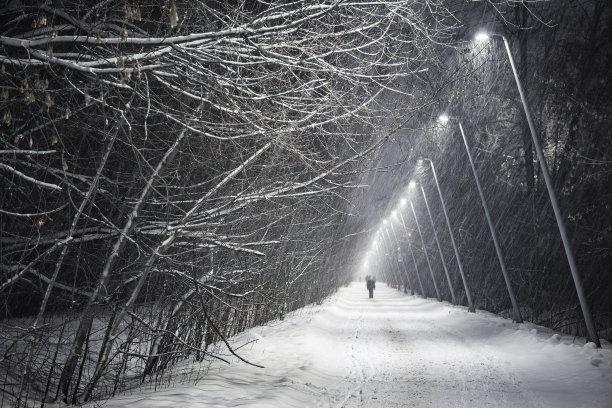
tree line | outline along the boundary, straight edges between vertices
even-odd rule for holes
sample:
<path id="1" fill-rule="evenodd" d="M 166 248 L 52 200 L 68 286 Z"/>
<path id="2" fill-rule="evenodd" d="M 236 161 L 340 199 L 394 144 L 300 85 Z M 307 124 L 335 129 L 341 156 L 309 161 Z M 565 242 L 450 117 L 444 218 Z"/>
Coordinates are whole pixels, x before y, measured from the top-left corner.
<path id="1" fill-rule="evenodd" d="M 374 131 L 387 107 L 378 100 L 383 93 L 393 92 L 435 62 L 434 45 L 447 40 L 456 23 L 442 1 L 194 1 L 56 1 L 8 2 L 0 12 L 2 145 L 0 149 L 0 312 L 4 320 L 1 340 L 2 401 L 18 406 L 64 401 L 73 404 L 108 397 L 142 382 L 164 385 L 177 377 L 176 365 L 189 360 L 205 364 L 212 359 L 227 360 L 219 348 L 232 334 L 285 315 L 296 308 L 322 300 L 352 278 L 336 255 L 350 241 L 341 227 L 350 215 L 345 198 L 365 160 L 387 142 L 387 137 Z"/>

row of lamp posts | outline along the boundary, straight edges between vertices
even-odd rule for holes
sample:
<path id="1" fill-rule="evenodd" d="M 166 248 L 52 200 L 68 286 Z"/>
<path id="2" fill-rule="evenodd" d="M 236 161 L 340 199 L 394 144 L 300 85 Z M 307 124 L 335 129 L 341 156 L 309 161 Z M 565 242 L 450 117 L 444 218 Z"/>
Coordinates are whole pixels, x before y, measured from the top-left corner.
<path id="1" fill-rule="evenodd" d="M 570 243 L 542 149 L 536 134 L 535 127 L 527 103 L 522 85 L 519 78 L 507 39 L 502 35 L 496 34 L 492 35 L 480 32 L 474 39 L 481 42 L 497 36 L 503 40 L 518 89 L 542 173 L 553 209 L 582 310 L 589 340 L 594 342 L 597 347 L 602 347 L 592 320 Z M 433 272 L 420 225 L 412 200 L 402 199 L 400 209 L 393 211 L 390 220 L 385 219 L 377 234 L 372 250 L 379 255 L 376 259 L 384 259 L 388 266 L 384 269 L 386 282 L 396 282 L 398 289 L 402 283 L 407 283 L 414 295 L 414 287 L 405 262 L 393 262 L 396 247 L 401 258 L 399 239 L 392 221 L 399 216 L 404 234 L 409 238 L 412 233 L 407 228 L 402 210 L 405 205 L 409 202 L 416 225 L 422 248 L 438 300 L 441 300 L 440 291 Z M 519 323 L 523 321 L 511 284 L 497 236 L 476 170 L 462 124 L 458 119 L 443 115 L 438 120 L 444 126 L 452 119 L 457 121 L 475 180 L 505 283 L 507 291 L 513 307 L 513 319 Z M 435 182 L 458 268 L 462 281 L 468 304 L 468 311 L 475 311 L 465 274 L 435 169 L 432 159 L 421 159 L 419 164 L 429 162 L 434 182 Z M 452 282 L 435 227 L 429 204 L 423 186 L 419 185 L 428 214 L 441 262 L 443 266 L 453 304 L 456 304 L 456 297 Z M 412 245 L 408 239 L 408 247 L 414 266 L 415 276 L 422 295 L 426 296 Z M 411 190 L 418 186 L 414 181 L 410 183 Z M 402 264 L 403 274 L 398 265 Z"/>

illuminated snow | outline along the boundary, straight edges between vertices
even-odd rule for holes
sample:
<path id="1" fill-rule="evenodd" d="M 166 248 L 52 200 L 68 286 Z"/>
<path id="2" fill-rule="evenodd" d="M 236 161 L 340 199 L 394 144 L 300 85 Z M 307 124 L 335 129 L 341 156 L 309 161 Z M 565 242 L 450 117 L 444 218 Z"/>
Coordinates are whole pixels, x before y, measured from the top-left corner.
<path id="1" fill-rule="evenodd" d="M 320 306 L 300 310 L 283 321 L 252 329 L 232 340 L 235 346 L 257 339 L 239 351 L 243 357 L 266 368 L 260 369 L 234 360 L 230 366 L 214 362 L 209 373 L 198 381 L 179 385 L 156 392 L 142 391 L 109 400 L 106 407 L 314 407 L 583 407 L 612 407 L 612 348 L 605 340 L 604 349 L 597 350 L 580 338 L 562 335 L 529 323 L 517 324 L 485 312 L 467 313 L 465 308 L 403 294 L 378 282 L 374 299 L 368 299 L 365 282 L 355 282 Z"/>

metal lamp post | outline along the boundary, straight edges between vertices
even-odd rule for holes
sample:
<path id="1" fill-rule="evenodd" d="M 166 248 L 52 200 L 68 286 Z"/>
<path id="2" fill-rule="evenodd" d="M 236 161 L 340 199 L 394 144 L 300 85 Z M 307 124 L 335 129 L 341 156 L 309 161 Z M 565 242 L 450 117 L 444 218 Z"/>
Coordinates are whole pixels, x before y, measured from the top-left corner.
<path id="1" fill-rule="evenodd" d="M 393 276 L 393 272 L 390 266 L 387 258 L 384 240 L 380 231 L 377 232 L 377 237 L 374 242 L 375 247 L 376 246 L 377 250 L 380 254 L 381 259 L 380 264 L 381 262 L 384 272 L 384 276 L 386 277 L 385 281 L 386 281 L 388 285 L 390 280 Z"/>
<path id="2" fill-rule="evenodd" d="M 394 243 L 387 226 L 387 219 L 383 220 L 384 225 L 384 229 L 386 233 L 388 239 L 389 247 L 388 245 L 390 256 L 390 262 L 395 268 L 396 273 L 395 277 L 396 285 L 399 286 L 401 274 L 397 260 L 395 257 L 395 251 L 398 244 Z"/>
<path id="3" fill-rule="evenodd" d="M 416 277 L 420 287 L 422 296 L 426 298 L 427 297 L 422 283 L 418 269 L 418 267 L 412 246 L 409 239 L 408 240 L 408 245 L 412 260 L 414 265 Z M 399 213 L 403 228 L 407 237 L 410 238 L 411 234 L 408 231 L 402 214 L 401 212 Z"/>
<path id="4" fill-rule="evenodd" d="M 516 299 L 514 295 L 501 251 L 497 236 L 482 189 L 475 167 L 468 143 L 461 122 L 457 120 L 464 143 L 470 164 L 476 183 L 489 228 L 505 282 L 507 289 L 513 308 L 514 320 L 518 323 L 522 323 L 523 321 Z M 445 115 L 441 115 L 439 120 L 442 124 L 446 124 L 451 118 Z"/>
<path id="5" fill-rule="evenodd" d="M 433 283 L 437 298 L 440 302 L 442 300 L 440 294 L 438 286 L 432 269 L 429 257 L 427 251 L 426 247 L 416 212 L 413 205 L 412 200 L 408 200 L 410 205 L 420 239 L 423 249 L 428 267 Z"/>
<path id="6" fill-rule="evenodd" d="M 381 257 L 379 253 L 378 238 L 375 238 L 372 244 L 371 253 L 374 253 L 371 257 L 374 264 L 375 265 L 374 270 L 378 270 L 382 272 L 383 277 L 383 281 L 387 282 L 388 276 L 387 270 L 385 266 L 385 265 L 381 263 Z"/>
<path id="7" fill-rule="evenodd" d="M 519 78 L 507 38 L 500 34 L 489 34 L 481 32 L 476 35 L 475 39 L 479 41 L 486 41 L 491 36 L 501 37 L 504 43 L 517 86 L 531 134 L 533 143 L 545 182 L 563 244 L 582 310 L 589 337 L 600 349 L 601 347 L 600 341 L 592 321 L 590 310 L 583 290 L 581 280 L 563 219 L 544 155 L 541 146 L 537 137 L 535 127 L 528 106 L 522 85 Z"/>
<path id="8" fill-rule="evenodd" d="M 389 255 L 392 245 L 391 243 L 387 244 L 387 241 L 384 232 L 380 231 L 381 242 L 381 246 L 383 250 L 390 274 L 390 278 L 387 282 L 388 285 L 391 284 L 390 280 L 392 279 L 397 280 L 397 275 L 396 268 L 394 268 L 393 263 L 390 259 Z"/>
<path id="9" fill-rule="evenodd" d="M 427 158 L 419 159 L 422 160 L 429 161 L 433 176 L 434 180 L 442 207 L 445 218 L 446 223 L 449 233 L 455 256 L 466 295 L 468 303 L 468 312 L 475 312 L 475 310 L 465 275 L 459 252 L 455 241 L 454 236 L 448 215 L 445 203 L 441 191 L 437 177 L 434 164 L 432 160 Z"/>
<path id="10" fill-rule="evenodd" d="M 393 222 L 390 222 L 391 230 L 392 230 L 394 239 L 396 243 L 397 248 L 399 249 L 400 245 L 399 246 L 399 241 L 394 227 Z M 409 279 L 408 269 L 407 268 L 406 264 L 402 260 L 402 264 L 406 278 Z M 398 271 L 399 269 L 399 258 L 398 256 Z M 412 285 L 410 281 L 409 284 L 412 288 Z M 399 285 L 398 283 L 398 288 L 396 289 L 400 290 Z"/>
<path id="11" fill-rule="evenodd" d="M 405 260 L 403 260 L 403 267 L 407 281 L 411 291 L 411 295 L 415 296 L 414 295 L 414 287 L 412 281 L 410 277 L 410 273 L 408 272 L 408 268 L 406 264 Z M 395 236 L 396 242 L 398 242 L 398 247 L 399 245 L 399 240 L 397 239 L 397 235 L 394 228 L 392 222 L 391 224 L 392 228 L 394 236 Z"/>
<path id="12" fill-rule="evenodd" d="M 456 304 L 456 299 L 453 286 L 450 277 L 446 263 L 441 247 L 431 212 L 425 192 L 422 184 L 416 183 L 415 181 L 411 181 L 408 187 L 413 187 L 419 185 L 426 207 L 428 215 L 432 228 L 435 240 L 443 267 L 447 281 L 450 291 L 452 302 L 454 304 Z"/>
<path id="13" fill-rule="evenodd" d="M 396 288 L 399 292 L 400 289 L 402 273 L 401 273 L 399 256 L 397 256 L 396 252 L 399 248 L 399 242 L 392 222 L 389 223 L 393 236 L 393 243 L 394 241 L 393 249 L 394 249 L 392 257 L 393 262 L 397 262 L 398 278 L 396 282 Z M 402 261 L 402 265 L 406 275 L 407 275 L 407 270 L 406 272 L 405 266 Z M 387 234 L 389 234 L 389 230 L 387 227 Z"/>

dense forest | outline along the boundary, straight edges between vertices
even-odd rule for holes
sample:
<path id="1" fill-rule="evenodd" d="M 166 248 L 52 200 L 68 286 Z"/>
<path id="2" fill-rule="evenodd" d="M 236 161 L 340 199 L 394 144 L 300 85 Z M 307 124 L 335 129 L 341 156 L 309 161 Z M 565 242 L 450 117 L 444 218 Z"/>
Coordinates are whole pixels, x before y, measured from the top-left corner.
<path id="1" fill-rule="evenodd" d="M 210 359 L 228 360 L 218 349 L 232 335 L 322 300 L 356 277 L 371 273 L 383 275 L 389 266 L 409 277 L 419 270 L 423 279 L 414 291 L 467 306 L 466 285 L 476 307 L 512 317 L 511 307 L 456 121 L 443 127 L 435 120 L 442 112 L 460 120 L 467 135 L 523 319 L 569 333 L 586 336 L 583 316 L 504 45 L 496 36 L 484 43 L 471 40 L 481 30 L 506 36 L 511 47 L 551 175 L 599 337 L 610 338 L 612 325 L 612 215 L 609 196 L 612 167 L 611 8 L 606 0 L 516 1 L 413 0 L 365 1 L 122 1 L 11 1 L 0 9 L 0 315 L 0 352 L 1 404 L 27 406 L 62 401 L 72 404 L 103 399 L 143 382 L 158 387 L 180 378 L 176 367 L 191 360 L 204 372 Z M 397 230 L 397 241 L 366 270 L 362 262 L 383 219 L 408 195 L 416 212 L 403 211 L 405 231 L 415 231 L 417 215 L 423 241 Z M 434 162 L 458 249 L 454 253 L 428 162 Z M 411 179 L 418 181 L 430 200 L 432 224 L 422 199 L 406 190 Z M 456 254 L 460 254 L 465 277 L 463 283 Z"/>

